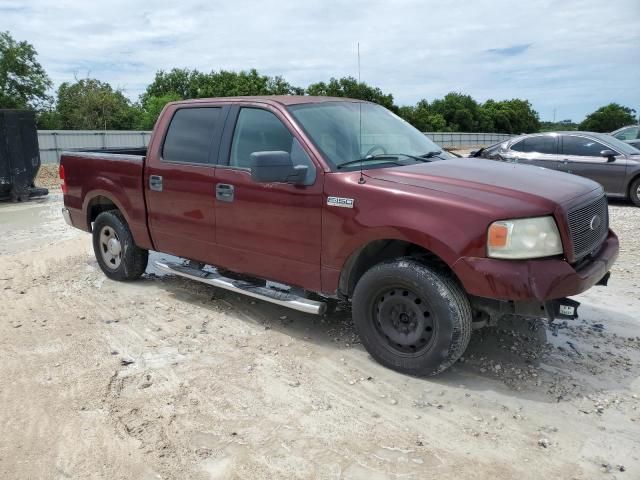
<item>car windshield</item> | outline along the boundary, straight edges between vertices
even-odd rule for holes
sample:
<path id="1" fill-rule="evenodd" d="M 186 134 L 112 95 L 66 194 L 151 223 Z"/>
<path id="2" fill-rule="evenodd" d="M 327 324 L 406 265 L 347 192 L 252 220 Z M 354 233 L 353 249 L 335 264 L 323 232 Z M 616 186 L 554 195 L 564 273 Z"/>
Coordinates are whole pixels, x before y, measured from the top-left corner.
<path id="1" fill-rule="evenodd" d="M 290 111 L 334 169 L 344 164 L 369 157 L 364 167 L 394 166 L 399 162 L 414 163 L 421 159 L 410 157 L 423 157 L 431 160 L 450 158 L 449 154 L 408 123 L 383 107 L 372 103 L 348 101 L 338 101 L 295 105 L 289 107 Z M 352 168 L 359 168 L 356 161 Z M 398 156 L 390 162 L 389 157 Z"/>
<path id="2" fill-rule="evenodd" d="M 604 134 L 591 134 L 596 138 L 608 144 L 616 150 L 621 153 L 628 155 L 636 155 L 640 154 L 640 151 L 631 145 L 616 138 L 610 135 Z"/>

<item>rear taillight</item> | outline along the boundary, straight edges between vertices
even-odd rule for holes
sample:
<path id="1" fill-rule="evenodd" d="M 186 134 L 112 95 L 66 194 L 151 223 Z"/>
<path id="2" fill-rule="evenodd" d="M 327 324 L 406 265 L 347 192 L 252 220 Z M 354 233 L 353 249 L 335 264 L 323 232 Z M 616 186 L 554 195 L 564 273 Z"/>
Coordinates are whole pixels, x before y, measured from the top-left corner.
<path id="1" fill-rule="evenodd" d="M 63 194 L 67 194 L 68 188 L 66 183 L 65 174 L 64 168 L 62 164 L 59 167 L 59 176 L 62 181 L 61 185 L 61 189 L 63 193 Z"/>

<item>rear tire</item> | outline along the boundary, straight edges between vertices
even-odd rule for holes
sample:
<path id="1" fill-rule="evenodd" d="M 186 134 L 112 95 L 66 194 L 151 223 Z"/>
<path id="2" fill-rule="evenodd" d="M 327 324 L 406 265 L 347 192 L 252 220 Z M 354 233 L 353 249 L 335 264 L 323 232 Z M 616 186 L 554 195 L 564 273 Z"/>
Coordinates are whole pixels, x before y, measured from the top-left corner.
<path id="1" fill-rule="evenodd" d="M 640 208 L 640 177 L 638 177 L 631 183 L 629 193 L 630 198 L 634 205 L 639 206 Z"/>
<path id="2" fill-rule="evenodd" d="M 354 292 L 352 304 L 354 324 L 364 346 L 374 359 L 386 366 L 399 372 L 418 376 L 435 375 L 445 370 L 462 356 L 468 345 L 471 336 L 472 312 L 467 295 L 449 273 L 436 270 L 411 259 L 400 259 L 374 266 L 364 274 L 357 284 Z"/>
<path id="3" fill-rule="evenodd" d="M 109 279 L 120 281 L 128 281 L 137 279 L 145 272 L 148 261 L 148 251 L 140 248 L 135 244 L 130 230 L 122 214 L 117 210 L 111 210 L 100 213 L 95 220 L 93 227 L 93 246 L 95 255 L 100 268 Z"/>

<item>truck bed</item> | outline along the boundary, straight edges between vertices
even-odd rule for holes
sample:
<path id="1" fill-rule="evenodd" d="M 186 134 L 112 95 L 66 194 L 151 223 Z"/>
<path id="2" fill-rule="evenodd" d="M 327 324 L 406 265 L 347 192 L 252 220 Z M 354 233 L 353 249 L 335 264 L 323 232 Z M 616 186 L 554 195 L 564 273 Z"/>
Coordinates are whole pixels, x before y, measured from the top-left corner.
<path id="1" fill-rule="evenodd" d="M 115 154 L 120 155 L 136 156 L 140 156 L 145 157 L 147 154 L 147 147 L 116 147 L 112 148 L 106 148 L 76 149 L 70 150 L 63 152 L 63 155 L 69 153 L 69 154 L 86 153 L 102 154 L 107 155 Z"/>
<path id="2" fill-rule="evenodd" d="M 117 207 L 124 216 L 130 227 L 137 244 L 148 247 L 151 243 L 147 227 L 144 191 L 144 165 L 147 148 L 111 148 L 109 149 L 87 149 L 62 152 L 60 164 L 64 172 L 67 191 L 64 196 L 65 204 L 69 211 L 74 226 L 90 232 L 92 220 L 101 210 Z"/>

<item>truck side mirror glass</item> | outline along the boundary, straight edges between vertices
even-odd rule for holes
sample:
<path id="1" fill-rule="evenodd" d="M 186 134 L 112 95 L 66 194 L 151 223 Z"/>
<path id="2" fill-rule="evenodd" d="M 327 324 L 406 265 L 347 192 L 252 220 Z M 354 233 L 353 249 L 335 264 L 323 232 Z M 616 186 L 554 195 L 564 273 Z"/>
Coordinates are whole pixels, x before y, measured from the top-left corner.
<path id="1" fill-rule="evenodd" d="M 294 166 L 289 153 L 284 151 L 264 151 L 262 152 L 254 152 L 250 155 L 251 163 L 251 176 L 254 181 L 258 183 L 287 183 L 299 185 L 303 184 L 309 167 L 305 165 L 298 165 Z"/>
<path id="2" fill-rule="evenodd" d="M 609 149 L 605 149 L 600 152 L 600 155 L 608 159 L 608 162 L 612 162 L 615 161 L 616 152 L 613 152 L 615 151 Z"/>

